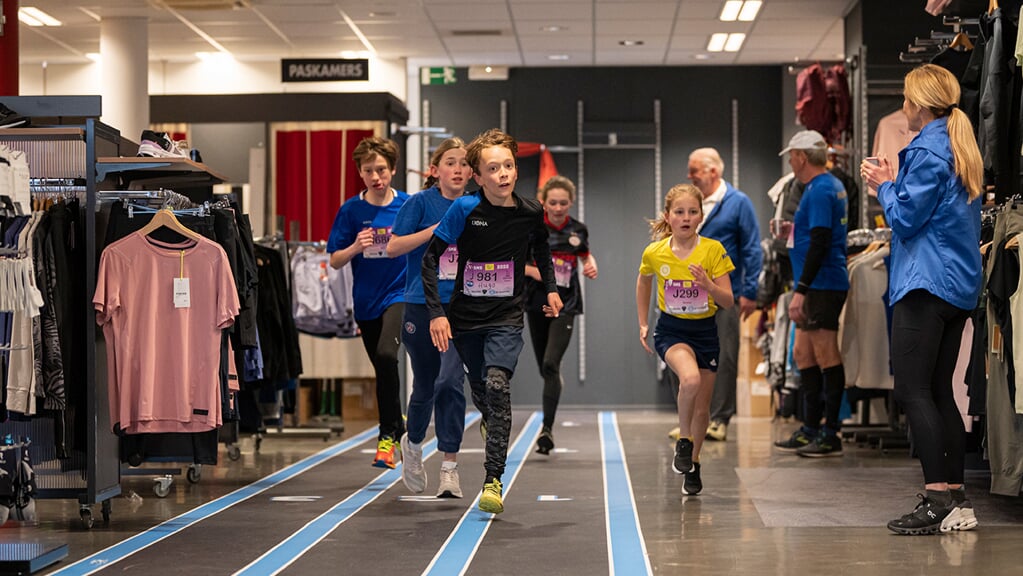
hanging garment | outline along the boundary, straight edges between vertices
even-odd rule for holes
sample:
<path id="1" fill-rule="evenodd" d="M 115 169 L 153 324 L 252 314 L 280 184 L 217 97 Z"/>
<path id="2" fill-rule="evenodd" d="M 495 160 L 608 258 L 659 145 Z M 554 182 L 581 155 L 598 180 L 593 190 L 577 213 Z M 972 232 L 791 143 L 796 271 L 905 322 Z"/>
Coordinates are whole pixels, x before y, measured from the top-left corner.
<path id="1" fill-rule="evenodd" d="M 105 248 L 101 256 L 95 295 L 96 323 L 102 326 L 107 343 L 109 398 L 112 426 L 126 433 L 157 432 L 204 432 L 222 425 L 221 387 L 221 331 L 232 325 L 240 307 L 226 255 L 219 245 L 201 236 L 179 244 L 162 242 L 136 231 Z"/>
<path id="2" fill-rule="evenodd" d="M 352 276 L 350 264 L 338 269 L 331 267 L 329 263 L 330 255 L 326 252 L 313 247 L 301 246 L 296 249 L 290 265 L 292 278 L 292 310 L 296 329 L 302 332 L 318 336 L 335 337 L 352 337 L 356 335 L 356 325 L 354 319 L 352 305 Z"/>

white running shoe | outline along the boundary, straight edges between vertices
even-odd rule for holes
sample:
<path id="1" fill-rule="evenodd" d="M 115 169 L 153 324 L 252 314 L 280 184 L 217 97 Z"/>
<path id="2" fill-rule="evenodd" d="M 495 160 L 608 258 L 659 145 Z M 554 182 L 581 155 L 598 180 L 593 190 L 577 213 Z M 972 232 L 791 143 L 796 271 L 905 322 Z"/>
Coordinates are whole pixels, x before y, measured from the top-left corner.
<path id="1" fill-rule="evenodd" d="M 439 489 L 437 494 L 437 498 L 462 498 L 462 494 L 457 467 L 453 468 L 446 468 L 442 467 L 440 473 L 440 480 Z"/>
<path id="2" fill-rule="evenodd" d="M 427 476 L 423 465 L 422 452 L 422 445 L 415 445 L 409 440 L 406 432 L 401 438 L 400 443 L 402 458 L 402 480 L 406 487 L 412 492 L 416 494 L 423 493 L 427 485 Z"/>

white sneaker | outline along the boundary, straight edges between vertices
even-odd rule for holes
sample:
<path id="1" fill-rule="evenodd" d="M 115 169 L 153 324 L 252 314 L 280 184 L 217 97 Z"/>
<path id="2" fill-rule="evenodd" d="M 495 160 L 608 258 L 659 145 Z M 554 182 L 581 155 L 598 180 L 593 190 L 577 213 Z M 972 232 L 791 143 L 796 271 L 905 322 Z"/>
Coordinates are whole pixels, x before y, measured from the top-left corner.
<path id="1" fill-rule="evenodd" d="M 975 528 L 978 524 L 972 505 L 968 499 L 955 505 L 953 509 L 943 520 L 940 527 L 940 531 L 944 533 L 955 531 L 967 531 Z"/>
<path id="2" fill-rule="evenodd" d="M 406 432 L 401 438 L 400 443 L 402 458 L 402 480 L 406 487 L 412 492 L 418 494 L 424 492 L 427 485 L 427 476 L 423 466 L 422 453 L 422 445 L 415 445 L 409 440 Z"/>
<path id="3" fill-rule="evenodd" d="M 440 473 L 440 483 L 437 498 L 462 498 L 462 493 L 457 468 L 446 468 L 442 467 Z"/>

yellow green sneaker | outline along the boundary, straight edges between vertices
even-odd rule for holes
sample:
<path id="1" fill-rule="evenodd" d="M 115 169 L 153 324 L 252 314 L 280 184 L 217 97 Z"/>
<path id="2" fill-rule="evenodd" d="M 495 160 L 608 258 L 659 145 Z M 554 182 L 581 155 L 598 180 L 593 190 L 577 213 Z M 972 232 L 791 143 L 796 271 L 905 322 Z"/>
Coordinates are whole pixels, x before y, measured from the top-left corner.
<path id="1" fill-rule="evenodd" d="M 494 479 L 485 484 L 480 498 L 478 507 L 482 511 L 494 514 L 498 514 L 503 512 L 502 487 L 500 480 Z"/>

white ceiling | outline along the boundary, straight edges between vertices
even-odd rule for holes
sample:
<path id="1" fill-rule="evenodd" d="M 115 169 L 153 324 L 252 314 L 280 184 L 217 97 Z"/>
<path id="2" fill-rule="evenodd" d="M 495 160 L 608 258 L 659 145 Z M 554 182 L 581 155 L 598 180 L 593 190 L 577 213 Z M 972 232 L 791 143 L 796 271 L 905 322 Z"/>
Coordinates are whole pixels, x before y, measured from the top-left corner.
<path id="1" fill-rule="evenodd" d="M 507 66 L 619 66 L 784 64 L 800 60 L 834 60 L 843 57 L 843 15 L 859 0 L 766 0 L 756 22 L 719 22 L 718 15 L 725 0 L 148 0 L 21 0 L 21 6 L 37 6 L 63 22 L 63 27 L 20 27 L 21 62 L 85 62 L 86 54 L 99 52 L 100 18 L 137 17 L 148 19 L 149 60 L 177 61 L 195 59 L 195 53 L 216 51 L 201 35 L 206 34 L 239 59 L 272 60 L 284 57 L 339 58 L 343 52 L 368 50 L 359 37 L 360 33 L 381 59 L 407 59 L 414 64 L 440 66 L 502 65 Z M 748 36 L 740 52 L 707 54 L 705 48 L 712 32 L 744 32 Z M 622 40 L 642 40 L 642 46 L 623 47 Z M 548 26 L 560 26 L 562 31 L 546 32 Z M 567 59 L 551 60 L 552 54 Z"/>

